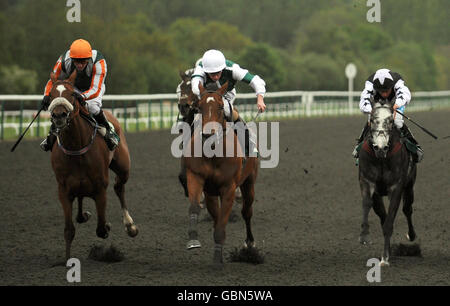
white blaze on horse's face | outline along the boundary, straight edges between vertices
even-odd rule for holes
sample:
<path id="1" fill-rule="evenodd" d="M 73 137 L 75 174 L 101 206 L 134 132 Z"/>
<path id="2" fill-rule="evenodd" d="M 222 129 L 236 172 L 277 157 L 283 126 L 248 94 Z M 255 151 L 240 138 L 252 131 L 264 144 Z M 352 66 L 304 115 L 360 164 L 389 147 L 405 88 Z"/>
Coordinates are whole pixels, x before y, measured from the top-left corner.
<path id="1" fill-rule="evenodd" d="M 372 140 L 375 151 L 381 150 L 385 153 L 384 156 L 385 158 L 389 145 L 389 133 L 392 126 L 392 122 L 393 120 L 392 116 L 392 112 L 388 106 L 379 106 L 381 107 L 376 107 L 374 112 L 372 116 L 371 122 Z"/>
<path id="2" fill-rule="evenodd" d="M 60 95 L 61 98 L 62 94 L 66 89 L 67 88 L 63 85 L 58 85 L 56 88 L 57 91 L 59 91 Z"/>

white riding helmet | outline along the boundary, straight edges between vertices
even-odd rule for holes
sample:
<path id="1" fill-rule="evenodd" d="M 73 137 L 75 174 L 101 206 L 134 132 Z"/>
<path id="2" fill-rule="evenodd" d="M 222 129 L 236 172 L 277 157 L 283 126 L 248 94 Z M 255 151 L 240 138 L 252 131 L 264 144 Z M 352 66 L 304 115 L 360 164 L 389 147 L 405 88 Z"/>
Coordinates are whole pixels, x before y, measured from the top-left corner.
<path id="1" fill-rule="evenodd" d="M 226 61 L 224 56 L 223 53 L 217 50 L 212 49 L 207 51 L 203 54 L 202 60 L 203 68 L 206 73 L 215 73 L 223 70 L 226 66 Z"/>

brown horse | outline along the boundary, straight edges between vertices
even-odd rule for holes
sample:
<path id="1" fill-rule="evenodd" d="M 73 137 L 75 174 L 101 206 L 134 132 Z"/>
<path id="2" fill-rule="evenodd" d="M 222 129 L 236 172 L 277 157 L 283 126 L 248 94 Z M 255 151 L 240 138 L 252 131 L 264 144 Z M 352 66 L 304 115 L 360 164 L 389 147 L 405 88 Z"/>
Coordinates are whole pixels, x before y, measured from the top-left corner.
<path id="1" fill-rule="evenodd" d="M 178 86 L 176 91 L 178 96 L 178 107 L 179 111 L 182 116 L 182 121 L 185 122 L 191 126 L 191 129 L 194 120 L 195 112 L 193 105 L 198 103 L 198 97 L 192 92 L 191 83 L 191 76 L 195 69 L 189 69 L 184 72 L 180 70 L 179 74 L 182 80 L 182 81 Z M 180 182 L 184 190 L 185 196 L 188 197 L 187 183 L 186 170 L 184 162 L 184 158 L 180 160 L 181 165 L 180 172 L 178 176 Z M 237 203 L 242 203 L 242 195 L 239 188 L 236 190 L 236 194 L 235 198 Z M 200 204 L 201 208 L 203 208 L 204 199 L 204 195 L 202 193 Z M 234 109 L 232 111 L 236 113 L 236 117 L 238 117 L 237 111 Z"/>
<path id="2" fill-rule="evenodd" d="M 55 124 L 57 137 L 57 141 L 52 149 L 51 156 L 52 167 L 58 183 L 58 194 L 64 212 L 65 222 L 64 234 L 66 245 L 66 259 L 70 258 L 71 244 L 75 235 L 75 229 L 72 219 L 72 203 L 76 197 L 78 201 L 78 213 L 76 219 L 78 223 L 86 222 L 90 217 L 90 212 L 83 212 L 82 203 L 83 197 L 89 197 L 95 200 L 98 220 L 96 232 L 97 236 L 106 239 L 111 225 L 106 223 L 105 214 L 107 201 L 106 196 L 107 187 L 109 182 L 109 168 L 117 174 L 114 189 L 120 200 L 123 213 L 123 221 L 129 236 L 133 237 L 137 235 L 138 231 L 127 209 L 124 195 L 125 191 L 124 186 L 129 177 L 130 163 L 130 157 L 126 140 L 119 123 L 110 112 L 105 112 L 106 117 L 113 125 L 121 140 L 118 147 L 111 153 L 108 148 L 103 138 L 99 133 L 99 128 L 97 124 L 92 124 L 87 120 L 89 113 L 77 98 L 74 83 L 76 76 L 76 69 L 66 81 L 57 80 L 52 72 L 51 77 L 53 85 L 50 95 L 51 102 L 49 108 L 51 115 L 51 121 Z"/>
<path id="3" fill-rule="evenodd" d="M 254 199 L 254 185 L 257 177 L 258 157 L 248 157 L 243 168 L 243 152 L 234 132 L 229 133 L 226 129 L 226 122 L 223 109 L 224 105 L 222 97 L 226 91 L 228 83 L 216 91 L 208 91 L 200 84 L 199 88 L 201 95 L 200 101 L 193 105 L 202 116 L 202 132 L 206 125 L 216 124 L 216 129 L 212 129 L 210 136 L 218 139 L 217 148 L 222 149 L 223 157 L 217 156 L 207 157 L 203 152 L 201 157 L 195 157 L 195 142 L 198 135 L 195 131 L 189 144 L 185 151 L 184 160 L 186 167 L 188 191 L 190 204 L 189 212 L 190 217 L 188 250 L 202 246 L 198 240 L 197 225 L 200 208 L 199 203 L 202 192 L 204 192 L 206 205 L 208 210 L 214 221 L 214 237 L 215 245 L 213 263 L 223 264 L 223 247 L 226 235 L 225 230 L 235 197 L 235 188 L 240 187 L 243 197 L 243 206 L 241 212 L 246 224 L 247 235 L 244 246 L 254 247 L 254 239 L 251 229 L 251 219 L 253 212 L 252 206 Z M 230 145 L 234 145 L 233 157 L 226 157 L 225 153 Z M 205 134 L 204 132 L 200 137 L 204 140 Z M 223 132 L 221 135 L 219 126 L 221 126 Z M 190 152 L 190 157 L 186 156 L 186 152 Z"/>

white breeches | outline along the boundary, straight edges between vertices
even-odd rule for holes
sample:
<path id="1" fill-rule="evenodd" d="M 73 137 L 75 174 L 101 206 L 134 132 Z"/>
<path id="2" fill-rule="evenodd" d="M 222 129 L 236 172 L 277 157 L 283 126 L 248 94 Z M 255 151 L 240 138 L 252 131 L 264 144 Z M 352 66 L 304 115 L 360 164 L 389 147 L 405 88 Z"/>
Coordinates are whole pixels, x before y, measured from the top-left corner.
<path id="1" fill-rule="evenodd" d="M 100 111 L 102 106 L 102 99 L 105 92 L 105 84 L 102 84 L 101 90 L 99 94 L 96 98 L 88 100 L 86 100 L 87 109 L 91 115 L 95 115 L 99 114 Z"/>
<path id="2" fill-rule="evenodd" d="M 236 98 L 236 91 L 234 88 L 233 90 L 226 93 L 223 97 L 224 106 L 224 110 L 225 116 L 229 119 L 233 118 L 232 117 L 232 115 L 233 105 Z"/>
<path id="3" fill-rule="evenodd" d="M 394 119 L 394 123 L 398 129 L 401 129 L 403 126 L 404 121 L 403 116 L 398 113 L 396 113 Z M 403 106 L 397 109 L 397 110 L 402 113 L 404 113 L 405 107 L 406 106 Z"/>

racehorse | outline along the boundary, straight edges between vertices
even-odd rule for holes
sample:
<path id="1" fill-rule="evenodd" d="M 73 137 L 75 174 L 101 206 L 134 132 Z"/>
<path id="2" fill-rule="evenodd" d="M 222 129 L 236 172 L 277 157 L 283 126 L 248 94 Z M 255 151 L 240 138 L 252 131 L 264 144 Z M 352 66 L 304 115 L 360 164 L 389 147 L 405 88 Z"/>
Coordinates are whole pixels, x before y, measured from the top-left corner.
<path id="1" fill-rule="evenodd" d="M 364 142 L 359 155 L 359 180 L 362 197 L 363 216 L 362 229 L 359 240 L 363 244 L 367 244 L 369 232 L 368 215 L 372 206 L 380 219 L 384 237 L 384 249 L 380 264 L 381 266 L 389 265 L 389 259 L 391 252 L 390 241 L 393 231 L 393 225 L 402 197 L 403 199 L 403 211 L 408 221 L 408 240 L 413 241 L 416 237 L 412 221 L 412 206 L 414 199 L 414 193 L 413 189 L 416 177 L 416 163 L 413 162 L 411 153 L 407 149 L 402 139 L 399 131 L 394 125 L 393 102 L 386 102 L 376 103 L 372 102 L 372 111 L 370 119 L 370 130 Z M 389 203 L 388 213 L 386 213 L 382 197 L 388 195 Z"/>
<path id="2" fill-rule="evenodd" d="M 209 137 L 217 137 L 217 147 L 222 149 L 222 152 L 227 152 L 227 147 L 233 145 L 234 151 L 232 157 L 222 157 L 218 156 L 206 157 L 203 151 L 201 157 L 194 157 L 194 147 L 196 132 L 191 136 L 189 144 L 185 150 L 191 152 L 190 156 L 183 155 L 186 167 L 188 191 L 190 205 L 189 209 L 190 221 L 188 233 L 189 239 L 187 249 L 201 247 L 198 237 L 197 225 L 200 208 L 199 204 L 202 191 L 204 192 L 207 209 L 214 221 L 214 240 L 215 244 L 213 262 L 219 265 L 223 263 L 223 248 L 226 234 L 225 230 L 235 197 L 235 189 L 239 186 L 243 197 L 243 206 L 241 212 L 246 224 L 247 235 L 244 246 L 255 247 L 254 238 L 251 229 L 251 219 L 253 212 L 252 206 L 254 199 L 254 185 L 257 177 L 258 157 L 248 157 L 243 168 L 243 154 L 237 154 L 243 152 L 235 133 L 231 130 L 231 139 L 233 143 L 229 142 L 230 137 L 226 127 L 226 121 L 224 111 L 224 104 L 222 98 L 226 91 L 228 82 L 216 91 L 207 91 L 200 83 L 199 87 L 201 99 L 193 105 L 202 116 L 201 129 L 203 142 L 208 134 L 203 132 L 206 125 L 212 123 L 216 128 L 211 130 Z"/>
<path id="3" fill-rule="evenodd" d="M 179 111 L 183 118 L 183 121 L 190 125 L 191 127 L 194 120 L 195 112 L 192 106 L 194 103 L 198 103 L 198 97 L 192 92 L 191 83 L 191 76 L 193 72 L 193 68 L 184 72 L 180 71 L 179 74 L 182 80 L 182 82 L 178 85 L 177 89 L 178 101 L 178 105 Z M 184 190 L 186 198 L 188 196 L 186 170 L 184 162 L 184 159 L 181 159 L 181 168 L 180 172 L 178 176 L 180 183 Z"/>
<path id="4" fill-rule="evenodd" d="M 183 121 L 190 125 L 192 131 L 193 129 L 192 124 L 193 126 L 194 117 L 196 113 L 193 105 L 198 103 L 198 97 L 192 92 L 191 83 L 191 76 L 195 69 L 189 69 L 184 72 L 180 70 L 179 74 L 182 80 L 182 81 L 178 86 L 176 91 L 178 96 L 178 107 L 179 111 L 183 118 Z M 180 172 L 178 176 L 179 181 L 183 188 L 185 193 L 185 196 L 188 197 L 187 181 L 185 164 L 184 163 L 184 159 L 181 159 L 180 164 L 181 162 Z M 242 195 L 240 189 L 236 189 L 236 202 L 241 203 L 242 201 Z M 203 208 L 204 197 L 202 194 L 201 207 Z"/>
<path id="5" fill-rule="evenodd" d="M 105 215 L 107 201 L 106 196 L 107 187 L 109 182 L 109 168 L 116 174 L 114 189 L 120 201 L 123 213 L 123 221 L 129 236 L 133 237 L 138 234 L 138 230 L 128 211 L 124 196 L 125 192 L 124 186 L 129 177 L 130 163 L 130 157 L 125 137 L 117 120 L 110 112 L 104 111 L 107 118 L 114 126 L 115 130 L 120 137 L 120 141 L 118 146 L 112 153 L 108 148 L 100 132 L 98 125 L 89 121 L 89 114 L 74 86 L 76 75 L 76 69 L 67 80 L 58 80 L 52 72 L 51 78 L 53 85 L 50 95 L 51 102 L 49 108 L 51 119 L 55 126 L 57 139 L 51 151 L 51 163 L 58 185 L 58 195 L 64 212 L 65 222 L 64 234 L 66 246 L 66 259 L 70 258 L 71 244 L 75 235 L 75 229 L 72 219 L 72 203 L 76 197 L 78 201 L 78 213 L 76 219 L 78 223 L 85 223 L 89 218 L 90 212 L 83 212 L 82 201 L 84 197 L 90 197 L 96 202 L 97 218 L 96 236 L 106 239 L 110 230 L 110 224 L 106 222 Z"/>

